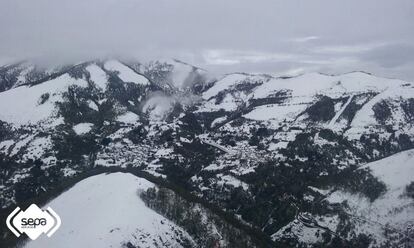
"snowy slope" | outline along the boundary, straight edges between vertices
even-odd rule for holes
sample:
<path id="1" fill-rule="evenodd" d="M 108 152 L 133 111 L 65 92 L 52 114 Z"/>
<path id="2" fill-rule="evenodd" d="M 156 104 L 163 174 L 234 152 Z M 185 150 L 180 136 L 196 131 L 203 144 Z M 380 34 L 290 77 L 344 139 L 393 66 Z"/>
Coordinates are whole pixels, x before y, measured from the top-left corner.
<path id="1" fill-rule="evenodd" d="M 235 86 L 244 82 L 251 82 L 263 80 L 265 79 L 265 77 L 260 75 L 254 75 L 239 73 L 233 73 L 235 74 L 230 74 L 225 76 L 220 80 L 215 83 L 214 86 L 209 89 L 205 92 L 203 94 L 203 98 L 207 100 L 215 96 L 219 93 L 230 89 Z"/>
<path id="2" fill-rule="evenodd" d="M 407 185 L 414 181 L 414 150 L 405 151 L 375 162 L 369 163 L 361 168 L 370 168 L 373 174 L 386 184 L 387 190 L 385 194 L 371 203 L 365 198 L 340 191 L 335 191 L 327 198 L 330 203 L 339 203 L 347 201 L 349 205 L 348 214 L 353 215 L 356 222 L 356 232 L 380 236 L 376 239 L 385 241 L 386 237 L 382 236 L 382 231 L 387 230 L 394 231 L 398 233 L 405 233 L 410 224 L 414 224 L 414 200 L 405 195 L 405 189 Z"/>
<path id="3" fill-rule="evenodd" d="M 82 135 L 90 132 L 93 127 L 93 124 L 91 123 L 80 123 L 78 124 L 74 126 L 73 125 L 73 129 L 77 135 Z"/>
<path id="4" fill-rule="evenodd" d="M 101 89 L 105 90 L 106 87 L 108 83 L 108 80 L 106 72 L 102 70 L 99 66 L 95 64 L 92 64 L 87 67 L 86 68 L 90 75 L 90 79 Z"/>
<path id="5" fill-rule="evenodd" d="M 10 89 L 15 88 L 21 85 L 27 84 L 27 85 L 38 81 L 60 71 L 66 67 L 61 65 L 56 66 L 44 67 L 28 61 L 23 61 L 25 62 L 21 62 L 0 67 L 0 92 Z"/>
<path id="6" fill-rule="evenodd" d="M 181 247 L 180 241 L 182 241 L 180 234 L 191 241 L 190 236 L 179 227 L 147 207 L 139 197 L 139 192 L 155 185 L 143 179 L 130 174 L 118 173 L 111 174 L 94 176 L 81 181 L 72 188 L 47 204 L 58 213 L 62 221 L 60 229 L 50 238 L 43 236 L 35 241 L 27 243 L 26 248 L 52 248 L 92 247 L 121 247 L 129 242 L 136 247 Z"/>
<path id="7" fill-rule="evenodd" d="M 120 79 L 125 82 L 131 82 L 142 85 L 148 85 L 150 84 L 148 80 L 148 79 L 143 76 L 138 74 L 135 72 L 130 68 L 120 62 L 116 60 L 111 60 L 109 61 L 108 61 L 104 64 L 104 68 L 109 71 L 116 72 L 117 72 Z"/>
<path id="8" fill-rule="evenodd" d="M 321 241 L 324 228 L 308 227 L 296 217 L 309 214 L 322 226 L 333 232 L 341 232 L 341 238 L 352 239 L 354 234 L 365 233 L 372 234 L 374 243 L 385 241 L 383 225 L 387 225 L 394 230 L 403 230 L 413 215 L 413 201 L 403 194 L 406 185 L 413 180 L 413 150 L 396 154 L 401 151 L 414 148 L 414 84 L 400 80 L 381 78 L 362 72 L 333 75 L 311 73 L 289 78 L 276 78 L 269 75 L 237 73 L 225 75 L 219 80 L 206 82 L 198 68 L 174 60 L 168 64 L 154 63 L 152 67 L 138 62 L 130 63 L 111 60 L 83 63 L 58 73 L 59 77 L 47 77 L 34 86 L 11 87 L 0 93 L 0 120 L 9 123 L 0 123 L 0 156 L 20 163 L 6 169 L 0 185 L 0 200 L 5 207 L 14 203 L 14 195 L 22 195 L 38 178 L 32 178 L 38 168 L 33 165 L 35 160 L 45 172 L 36 190 L 41 192 L 53 189 L 55 181 L 90 170 L 89 165 L 130 167 L 137 165 L 153 175 L 191 184 L 191 193 L 210 199 L 217 199 L 226 211 L 240 213 L 240 219 L 258 227 L 276 240 L 293 237 L 299 242 L 310 244 Z M 76 220 L 87 228 L 93 226 L 81 221 L 88 218 L 89 211 L 94 219 L 109 218 L 109 225 L 97 222 L 97 226 L 104 225 L 92 235 L 102 238 L 102 242 L 118 247 L 124 241 L 139 245 L 138 240 L 158 239 L 157 232 L 167 233 L 163 240 L 175 239 L 170 221 L 162 220 L 166 225 L 156 226 L 162 218 L 143 205 L 136 192 L 143 180 L 124 174 L 88 178 L 52 202 L 64 210 L 54 209 L 66 219 L 73 214 L 72 208 L 88 207 L 83 203 L 92 201 L 97 210 L 89 209 L 78 219 L 63 220 L 62 237 L 56 236 L 61 241 L 70 235 L 92 247 L 101 247 L 99 242 L 75 230 Z M 76 104 L 65 105 L 71 111 L 61 112 L 60 124 L 53 128 L 45 128 L 45 120 L 55 121 L 54 115 L 63 106 L 54 104 L 62 99 L 62 94 L 71 84 L 88 88 L 80 89 L 81 110 Z M 386 184 L 388 191 L 370 202 L 364 189 L 378 186 L 373 174 Z M 129 218 L 119 214 L 118 219 L 103 214 L 124 206 Z M 285 212 L 279 205 L 298 206 L 297 216 Z M 257 213 L 248 209 L 262 206 L 260 202 L 269 202 L 269 206 Z M 372 175 L 354 169 L 363 165 L 372 170 Z M 25 72 L 19 68 L 16 73 L 22 83 L 25 79 Z M 262 223 L 261 215 L 270 210 L 268 223 Z M 283 194 L 271 195 L 279 186 L 283 188 Z M 336 178 L 342 178 L 347 182 L 356 183 L 350 186 L 343 182 L 337 182 Z M 302 183 L 294 187 L 289 186 L 299 178 Z M 315 205 L 321 212 L 308 209 L 310 204 Z M 261 187 L 270 194 L 256 194 Z M 47 92 L 50 96 L 45 102 L 40 101 Z M 263 167 L 269 163 L 286 166 Z M 340 215 L 344 210 L 349 214 L 343 219 Z M 317 187 L 322 193 L 312 190 L 309 186 Z M 236 193 L 244 197 L 229 198 Z M 280 229 L 280 222 L 289 223 Z M 122 226 L 116 225 L 120 217 Z M 113 208 L 107 209 L 106 202 Z M 377 162 L 367 163 L 385 157 Z M 269 181 L 262 185 L 262 179 Z M 328 214 L 320 213 L 329 210 Z"/>
<path id="9" fill-rule="evenodd" d="M 360 111 L 358 111 L 356 115 L 351 124 L 351 129 L 347 132 L 351 133 L 356 132 L 363 127 L 371 125 L 376 125 L 377 123 L 375 118 L 373 109 L 374 105 L 382 101 L 389 101 L 392 108 L 391 117 L 387 124 L 396 124 L 403 127 L 406 122 L 406 119 L 402 109 L 401 110 L 400 102 L 404 100 L 409 99 L 414 97 L 414 88 L 412 84 L 405 84 L 402 86 L 395 86 L 391 85 L 386 88 L 364 105 Z"/>
<path id="10" fill-rule="evenodd" d="M 356 92 L 376 91 L 380 92 L 391 87 L 398 87 L 407 82 L 400 80 L 381 78 L 360 72 L 351 73 L 333 76 L 317 73 L 309 73 L 297 77 L 287 78 L 269 78 L 269 76 L 260 75 L 238 74 L 231 74 L 216 82 L 215 85 L 203 93 L 203 98 L 207 100 L 218 95 L 218 94 L 230 89 L 239 84 L 247 82 L 258 82 L 261 80 L 263 83 L 253 88 L 248 98 L 260 99 L 268 97 L 283 90 L 291 93 L 292 103 L 304 103 L 312 101 L 314 96 L 317 94 L 329 95 L 331 97 L 336 97 Z"/>
<path id="11" fill-rule="evenodd" d="M 77 79 L 70 77 L 67 73 L 57 78 L 31 87 L 29 86 L 23 86 L 11 89 L 0 93 L 0 120 L 18 125 L 22 125 L 31 123 L 34 124 L 50 117 L 54 114 L 55 108 L 55 103 L 62 100 L 61 93 L 67 90 L 70 85 L 77 85 L 83 87 L 87 87 L 87 82 L 83 79 Z M 41 99 L 45 94 L 49 94 L 49 98 L 43 103 L 41 103 Z"/>
<path id="12" fill-rule="evenodd" d="M 354 72 L 335 76 L 317 73 L 310 73 L 299 76 L 286 79 L 278 78 L 273 79 L 259 87 L 253 95 L 257 98 L 265 97 L 282 89 L 292 90 L 292 96 L 300 97 L 301 96 L 311 96 L 315 94 L 320 94 L 324 93 L 333 97 L 335 95 L 339 96 L 345 93 L 357 92 L 371 90 L 376 90 L 380 91 L 388 87 L 395 86 L 405 83 L 404 81 L 392 79 L 381 78 L 360 72 Z"/>
<path id="13" fill-rule="evenodd" d="M 27 63 L 23 63 L 19 65 L 15 70 L 22 70 L 18 73 L 17 80 L 13 86 L 13 88 L 17 87 L 22 84 L 26 83 L 28 78 L 29 73 L 35 69 L 35 66 L 31 64 Z"/>
<path id="14" fill-rule="evenodd" d="M 175 60 L 170 60 L 166 62 L 175 66 L 174 67 L 172 75 L 172 81 L 173 85 L 179 88 L 182 88 L 184 85 L 186 80 L 189 76 L 192 71 L 196 69 L 195 68 L 189 65 L 178 62 Z"/>
<path id="15" fill-rule="evenodd" d="M 392 106 L 392 117 L 389 121 L 397 127 L 404 126 L 406 121 L 404 112 L 399 105 L 404 101 L 414 97 L 414 85 L 401 80 L 382 78 L 361 72 L 352 72 L 347 74 L 335 75 L 329 75 L 318 73 L 310 73 L 290 78 L 274 78 L 266 75 L 230 74 L 219 80 L 210 88 L 201 95 L 205 101 L 199 112 L 223 111 L 235 111 L 244 105 L 249 112 L 243 115 L 248 119 L 262 121 L 271 121 L 275 123 L 286 121 L 292 124 L 304 123 L 308 117 L 305 111 L 323 97 L 327 97 L 333 101 L 335 105 L 335 112 L 330 120 L 320 124 L 324 127 L 337 131 L 342 131 L 347 128 L 348 135 L 358 138 L 365 127 L 378 125 L 372 107 L 380 101 L 390 99 L 395 102 Z M 347 118 L 354 118 L 348 121 L 343 115 L 347 111 Z M 355 116 L 348 114 L 356 110 Z M 361 109 L 354 107 L 362 105 Z"/>
<path id="16" fill-rule="evenodd" d="M 409 228 L 414 222 L 414 200 L 405 195 L 405 187 L 410 183 L 414 181 L 414 150 L 409 150 L 394 155 L 384 159 L 367 164 L 361 168 L 370 168 L 374 176 L 378 177 L 381 181 L 385 183 L 387 190 L 382 196 L 372 202 L 362 196 L 341 190 L 331 191 L 312 188 L 326 196 L 325 200 L 331 204 L 335 205 L 342 204 L 344 207 L 344 213 L 352 224 L 352 232 L 356 236 L 363 234 L 374 238 L 378 247 L 397 247 L 398 240 L 406 237 Z M 340 228 L 340 215 L 325 214 L 327 215 L 316 215 L 310 218 L 317 222 L 317 226 L 302 222 L 298 217 L 293 221 L 271 236 L 276 240 L 286 236 L 294 237 L 305 244 L 311 244 L 322 241 L 321 232 L 328 231 L 337 235 Z"/>
<path id="17" fill-rule="evenodd" d="M 179 90 L 182 90 L 194 83 L 195 78 L 197 75 L 201 75 L 207 79 L 211 76 L 204 70 L 197 67 L 175 59 L 162 59 L 164 60 L 160 60 L 160 62 L 165 63 L 172 66 L 172 71 L 171 69 L 170 74 L 169 83 Z"/>
<path id="18" fill-rule="evenodd" d="M 110 60 L 105 62 L 102 68 L 98 62 L 89 62 L 76 65 L 67 70 L 59 71 L 57 77 L 49 77 L 50 72 L 38 75 L 40 80 L 45 82 L 30 86 L 31 81 L 25 77 L 25 73 L 33 67 L 23 64 L 13 69 L 18 71 L 16 83 L 7 88 L 2 93 L 0 90 L 0 120 L 13 124 L 17 126 L 29 124 L 36 124 L 40 121 L 45 121 L 56 114 L 55 102 L 62 102 L 62 93 L 67 91 L 68 87 L 74 85 L 82 87 L 88 87 L 89 80 L 94 83 L 99 91 L 106 92 L 109 78 L 109 74 L 115 72 L 124 83 L 130 82 L 145 86 L 150 84 L 149 80 L 145 77 L 135 72 L 127 66 L 116 60 Z M 98 111 L 98 108 L 95 103 L 90 103 L 90 107 Z M 7 81 L 0 81 L 0 84 L 5 84 Z"/>

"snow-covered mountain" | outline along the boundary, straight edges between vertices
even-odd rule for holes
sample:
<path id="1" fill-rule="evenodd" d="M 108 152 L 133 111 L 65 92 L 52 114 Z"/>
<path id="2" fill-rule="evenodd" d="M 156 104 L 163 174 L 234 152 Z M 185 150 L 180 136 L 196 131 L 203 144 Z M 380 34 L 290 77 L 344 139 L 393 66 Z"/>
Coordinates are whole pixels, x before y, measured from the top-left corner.
<path id="1" fill-rule="evenodd" d="M 216 79 L 204 70 L 177 60 L 156 61 L 145 63 L 112 59 L 91 61 L 48 69 L 41 69 L 27 62 L 0 68 L 0 200 L 2 208 L 6 209 L 32 199 L 45 198 L 66 180 L 71 180 L 95 170 L 111 171 L 115 168 L 138 171 L 169 185 L 171 190 L 191 195 L 198 204 L 196 208 L 204 207 L 219 217 L 225 213 L 224 223 L 214 225 L 227 227 L 210 239 L 229 246 L 235 242 L 222 233 L 239 233 L 243 230 L 255 246 L 342 247 L 370 245 L 374 247 L 397 247 L 411 241 L 413 237 L 409 230 L 414 217 L 414 173 L 412 165 L 414 142 L 414 84 L 402 80 L 382 78 L 363 72 L 354 72 L 338 75 L 311 73 L 293 77 L 276 77 L 268 75 L 237 73 L 224 75 Z M 176 237 L 169 227 L 188 232 L 188 239 L 198 244 L 205 241 L 188 231 L 188 223 L 153 202 L 155 198 L 145 203 L 169 220 L 163 227 L 170 237 Z M 66 195 L 77 190 L 77 186 L 55 199 L 52 203 L 69 205 Z M 143 206 L 142 211 L 148 211 L 148 221 L 159 220 L 156 214 Z M 122 201 L 132 197 L 123 193 L 118 206 L 133 207 Z M 126 176 L 125 183 L 129 191 L 136 180 Z M 109 176 L 95 176 L 93 180 L 105 182 Z M 99 196 L 92 188 L 88 197 Z M 102 195 L 111 194 L 111 189 L 104 189 Z M 115 235 L 116 242 L 128 241 Z M 134 232 L 126 231 L 121 233 L 133 236 Z M 82 181 L 79 185 L 86 185 L 89 181 Z M 140 198 L 133 198 L 139 206 Z"/>
<path id="2" fill-rule="evenodd" d="M 114 174 L 93 176 L 78 183 L 72 188 L 47 204 L 60 214 L 61 219 L 65 220 L 58 233 L 50 237 L 44 236 L 34 241 L 27 243 L 26 247 L 143 247 L 177 247 L 194 246 L 195 244 L 190 235 L 181 228 L 146 206 L 139 196 L 139 192 L 155 186 L 144 179 L 129 174 L 119 173 Z"/>
<path id="3" fill-rule="evenodd" d="M 414 150 L 408 150 L 374 162 L 368 163 L 360 168 L 369 168 L 376 177 L 386 184 L 387 191 L 377 199 L 371 201 L 360 195 L 350 193 L 340 189 L 335 189 L 317 192 L 323 195 L 323 200 L 331 204 L 341 204 L 345 205 L 343 213 L 350 217 L 350 220 L 354 222 L 352 231 L 359 235 L 367 235 L 372 237 L 380 244 L 384 244 L 391 243 L 391 240 L 404 240 L 401 244 L 413 244 L 412 236 L 407 236 L 411 233 L 402 231 L 414 224 L 414 211 L 412 198 L 404 197 L 406 193 L 406 186 L 412 182 L 414 171 Z M 322 237 L 315 235 L 319 232 L 336 232 L 340 221 L 341 215 L 319 215 L 313 216 L 308 213 L 302 213 L 301 218 L 296 219 L 272 235 L 272 238 L 277 239 L 287 236 L 296 238 L 307 244 L 317 243 Z"/>

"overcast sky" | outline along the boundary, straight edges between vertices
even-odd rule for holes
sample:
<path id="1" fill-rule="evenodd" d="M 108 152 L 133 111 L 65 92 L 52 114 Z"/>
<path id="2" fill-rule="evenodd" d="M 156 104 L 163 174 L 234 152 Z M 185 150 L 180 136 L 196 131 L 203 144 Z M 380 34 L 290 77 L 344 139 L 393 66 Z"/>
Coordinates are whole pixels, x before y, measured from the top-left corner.
<path id="1" fill-rule="evenodd" d="M 207 0 L 23 0 L 0 0 L 0 63 L 7 63 L 13 60 L 25 58 L 47 58 L 48 62 L 84 60 L 92 58 L 117 55 L 136 57 L 143 60 L 174 57 L 219 73 L 238 71 L 292 74 L 310 71 L 317 71 L 329 73 L 338 73 L 356 70 L 365 70 L 382 76 L 393 77 L 414 81 L 414 0 Z"/>

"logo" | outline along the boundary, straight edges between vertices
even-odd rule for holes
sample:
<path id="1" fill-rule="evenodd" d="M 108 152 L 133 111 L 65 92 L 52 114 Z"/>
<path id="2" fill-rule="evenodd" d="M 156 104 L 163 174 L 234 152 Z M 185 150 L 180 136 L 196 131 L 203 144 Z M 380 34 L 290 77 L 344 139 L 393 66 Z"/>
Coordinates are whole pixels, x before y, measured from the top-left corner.
<path id="1" fill-rule="evenodd" d="M 59 216 L 49 207 L 45 210 L 40 209 L 36 204 L 31 204 L 24 212 L 18 207 L 7 217 L 6 222 L 8 228 L 18 237 L 25 232 L 31 240 L 36 240 L 43 232 L 49 237 L 51 237 L 61 225 L 61 220 Z"/>

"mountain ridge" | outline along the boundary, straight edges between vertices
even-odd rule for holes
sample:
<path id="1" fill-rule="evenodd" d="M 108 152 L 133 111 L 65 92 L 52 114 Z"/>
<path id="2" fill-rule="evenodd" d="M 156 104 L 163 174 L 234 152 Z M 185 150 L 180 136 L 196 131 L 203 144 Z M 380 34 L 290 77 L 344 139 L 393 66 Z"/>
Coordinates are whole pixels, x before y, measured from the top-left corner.
<path id="1" fill-rule="evenodd" d="M 73 67 L 56 78 L 31 86 L 19 85 L 0 92 L 0 148 L 2 208 L 14 205 L 52 190 L 57 181 L 85 173 L 91 169 L 109 167 L 136 168 L 186 189 L 191 193 L 237 217 L 242 221 L 260 230 L 280 244 L 310 247 L 343 247 L 368 244 L 378 247 L 397 246 L 407 242 L 407 237 L 398 233 L 408 231 L 408 224 L 393 226 L 399 231 L 390 233 L 381 227 L 370 229 L 346 214 L 355 208 L 347 203 L 345 199 L 362 199 L 367 210 L 389 193 L 389 185 L 368 164 L 414 148 L 414 84 L 403 80 L 381 78 L 360 71 L 337 75 L 314 73 L 285 78 L 254 74 L 234 73 L 213 79 L 195 67 L 156 62 L 147 63 L 106 60 Z M 409 184 L 401 186 L 395 205 L 406 202 L 401 211 L 412 211 Z M 0 69 L 0 79 L 10 75 L 9 80 L 0 83 L 20 82 L 16 73 L 6 73 Z M 328 198 L 332 195 L 347 196 L 338 202 Z M 414 173 L 407 169 L 407 178 L 414 182 Z M 318 218 L 327 225 L 315 226 L 314 220 Z M 389 221 L 383 225 L 394 225 Z"/>

